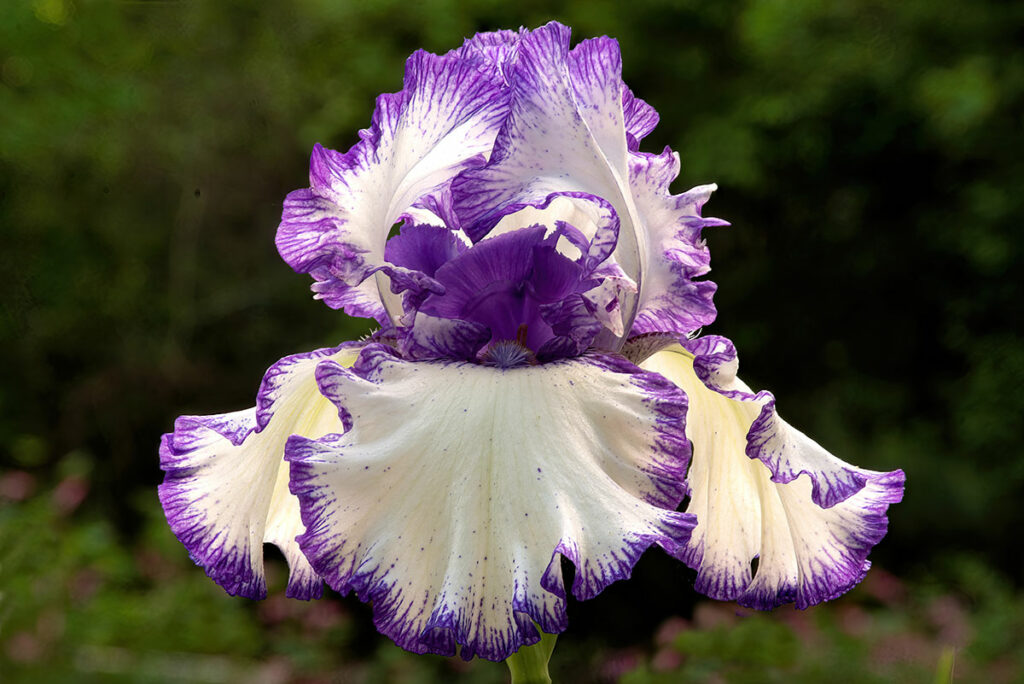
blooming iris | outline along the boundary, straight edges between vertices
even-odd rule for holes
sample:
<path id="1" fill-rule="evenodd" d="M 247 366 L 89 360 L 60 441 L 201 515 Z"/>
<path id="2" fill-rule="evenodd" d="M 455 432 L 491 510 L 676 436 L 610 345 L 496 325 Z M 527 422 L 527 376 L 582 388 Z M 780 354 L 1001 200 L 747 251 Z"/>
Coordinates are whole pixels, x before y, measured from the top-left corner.
<path id="1" fill-rule="evenodd" d="M 700 216 L 713 184 L 671 195 L 679 156 L 639 152 L 639 141 L 657 125 L 657 112 L 624 86 L 617 42 L 608 38 L 585 40 L 570 50 L 569 29 L 554 22 L 533 31 L 484 33 L 444 56 L 419 51 L 408 59 L 402 91 L 378 97 L 371 125 L 344 155 L 317 145 L 312 153 L 309 188 L 289 193 L 275 242 L 290 267 L 312 276 L 314 296 L 350 315 L 375 318 L 381 329 L 367 340 L 284 358 L 267 371 L 252 409 L 222 415 L 180 418 L 161 444 L 161 500 L 171 527 L 195 560 L 228 594 L 264 597 L 263 543 L 275 543 L 289 562 L 288 597 L 319 598 L 323 583 L 372 603 L 377 628 L 406 650 L 499 660 L 567 626 L 561 558 L 576 565 L 572 594 L 586 600 L 626 576 L 645 549 L 655 544 L 697 571 L 696 590 L 762 610 L 793 601 L 800 609 L 837 596 L 864 578 L 869 550 L 886 533 L 886 507 L 902 498 L 904 473 L 867 471 L 842 462 L 779 417 L 771 393 L 751 391 L 737 376 L 737 353 L 725 337 L 693 335 L 715 317 L 712 282 L 696 279 L 710 269 L 701 229 L 725 222 Z"/>

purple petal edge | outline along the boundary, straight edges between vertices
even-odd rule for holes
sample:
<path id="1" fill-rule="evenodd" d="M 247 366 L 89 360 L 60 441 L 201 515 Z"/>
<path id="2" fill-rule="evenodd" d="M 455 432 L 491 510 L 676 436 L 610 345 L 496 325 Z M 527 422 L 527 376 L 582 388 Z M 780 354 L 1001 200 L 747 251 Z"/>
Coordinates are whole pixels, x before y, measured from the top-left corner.
<path id="1" fill-rule="evenodd" d="M 822 508 L 829 508 L 853 496 L 873 481 L 884 482 L 893 473 L 878 473 L 848 466 L 838 473 L 832 475 L 805 468 L 787 468 L 783 462 L 784 454 L 771 448 L 771 440 L 782 428 L 776 409 L 776 401 L 771 392 L 764 390 L 755 393 L 722 389 L 715 378 L 719 368 L 727 367 L 734 368 L 737 363 L 737 355 L 734 345 L 725 337 L 710 335 L 690 340 L 681 341 L 682 346 L 695 355 L 694 370 L 699 379 L 707 386 L 722 395 L 738 401 L 756 402 L 761 405 L 760 413 L 751 426 L 747 436 L 746 454 L 749 458 L 759 460 L 767 466 L 772 474 L 771 480 L 782 485 L 791 482 L 801 475 L 806 475 L 812 482 L 812 500 Z"/>
<path id="2" fill-rule="evenodd" d="M 187 456 L 206 442 L 211 432 L 226 438 L 234 447 L 239 447 L 252 435 L 263 431 L 273 417 L 275 404 L 295 365 L 304 361 L 328 357 L 343 349 L 363 347 L 365 342 L 347 342 L 338 346 L 284 357 L 271 366 L 264 375 L 257 394 L 256 409 L 227 414 L 204 416 L 182 416 L 175 421 L 174 432 L 162 435 L 160 449 L 160 466 L 166 473 L 163 483 L 158 488 L 158 494 L 171 530 L 187 550 L 194 562 L 204 568 L 208 576 L 230 594 L 259 600 L 266 597 L 265 580 L 262 573 L 254 572 L 250 557 L 258 551 L 246 544 L 226 546 L 227 532 L 216 528 L 197 507 L 191 488 L 199 467 L 182 465 L 188 462 Z M 291 568 L 286 597 L 308 600 L 322 596 L 322 583 L 317 576 L 307 577 Z"/>
<path id="3" fill-rule="evenodd" d="M 188 551 L 193 562 L 202 567 L 208 576 L 230 595 L 258 599 L 266 598 L 265 578 L 252 571 L 249 547 L 225 546 L 226 531 L 215 532 L 202 514 L 193 510 L 188 485 L 198 468 L 181 466 L 185 456 L 204 442 L 204 432 L 211 430 L 223 436 L 237 446 L 256 429 L 255 419 L 249 411 L 230 415 L 239 416 L 238 421 L 225 421 L 226 416 L 183 416 L 176 419 L 174 432 L 162 435 L 159 450 L 161 469 L 166 472 L 164 480 L 158 487 L 158 496 L 171 530 Z"/>
<path id="4" fill-rule="evenodd" d="M 676 385 L 659 374 L 643 370 L 620 355 L 594 354 L 583 357 L 591 364 L 611 372 L 631 375 L 631 383 L 649 397 L 646 401 L 648 408 L 657 415 L 656 468 L 646 473 L 659 492 L 659 496 L 648 498 L 649 503 L 670 510 L 676 509 L 687 494 L 686 476 L 691 456 L 691 446 L 684 430 L 689 399 Z"/>
<path id="5" fill-rule="evenodd" d="M 679 157 L 667 146 L 661 154 L 630 153 L 630 183 L 636 200 L 652 224 L 650 262 L 642 289 L 640 306 L 632 327 L 632 334 L 667 332 L 687 335 L 714 321 L 717 314 L 713 301 L 717 286 L 713 281 L 694 279 L 710 272 L 710 253 L 701 235 L 705 227 L 729 225 L 725 220 L 701 216 L 701 211 L 714 189 L 714 185 L 698 186 L 678 195 L 671 194 L 670 185 L 680 172 Z"/>
<path id="6" fill-rule="evenodd" d="M 888 525 L 887 512 L 889 505 L 902 501 L 906 474 L 900 469 L 888 472 L 866 471 L 847 464 L 841 476 L 829 478 L 814 469 L 782 469 L 782 456 L 765 448 L 771 432 L 790 428 L 779 419 L 774 409 L 774 397 L 768 392 L 753 393 L 722 388 L 735 374 L 738 363 L 735 348 L 728 339 L 717 336 L 708 336 L 690 340 L 680 340 L 680 344 L 692 354 L 695 374 L 710 389 L 734 400 L 761 403 L 761 411 L 748 432 L 746 455 L 765 464 L 777 484 L 788 484 L 801 475 L 807 475 L 812 485 L 811 501 L 824 512 L 836 506 L 851 506 L 857 523 L 848 525 L 845 539 L 835 538 L 836 551 L 812 557 L 811 570 L 800 572 L 798 583 L 787 579 L 785 586 L 766 587 L 755 582 L 737 583 L 728 575 L 700 572 L 704 561 L 703 544 L 688 548 L 680 557 L 687 565 L 699 572 L 696 590 L 718 600 L 734 600 L 744 606 L 760 610 L 769 610 L 794 601 L 801 610 L 844 594 L 861 582 L 872 565 L 866 557 L 887 533 Z"/>
<path id="7" fill-rule="evenodd" d="M 256 416 L 257 432 L 263 431 L 269 423 L 274 413 L 274 405 L 285 381 L 293 366 L 303 361 L 329 357 L 344 349 L 354 349 L 364 346 L 365 342 L 359 341 L 353 341 L 344 343 L 335 347 L 318 349 L 310 352 L 297 354 L 285 357 L 271 366 L 264 375 L 257 396 L 257 409 Z"/>
<path id="8" fill-rule="evenodd" d="M 882 474 L 869 483 L 872 494 L 865 503 L 861 520 L 864 530 L 846 545 L 846 553 L 837 558 L 830 557 L 828 562 L 818 562 L 810 584 L 803 584 L 798 587 L 790 586 L 781 591 L 747 591 L 736 600 L 741 605 L 759 610 L 769 610 L 795 601 L 797 609 L 803 610 L 820 603 L 834 599 L 846 593 L 862 581 L 871 567 L 871 563 L 867 558 L 870 552 L 884 537 L 888 529 L 887 512 L 889 505 L 902 501 L 905 482 L 905 473 L 899 469 Z"/>

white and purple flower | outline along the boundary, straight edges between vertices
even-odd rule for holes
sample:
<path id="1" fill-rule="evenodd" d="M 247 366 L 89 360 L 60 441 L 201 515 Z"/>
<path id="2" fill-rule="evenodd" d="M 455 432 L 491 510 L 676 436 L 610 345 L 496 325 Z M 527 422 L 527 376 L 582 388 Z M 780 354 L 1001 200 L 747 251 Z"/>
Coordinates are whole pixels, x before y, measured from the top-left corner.
<path id="1" fill-rule="evenodd" d="M 567 626 L 561 557 L 577 566 L 571 592 L 585 600 L 630 573 L 641 553 L 654 544 L 697 570 L 697 590 L 762 610 L 793 601 L 802 608 L 836 597 L 861 580 L 870 565 L 865 556 L 886 532 L 886 509 L 902 497 L 904 473 L 868 471 L 843 463 L 779 417 L 771 393 L 754 393 L 736 376 L 737 356 L 728 339 L 692 335 L 715 318 L 713 282 L 697 279 L 710 269 L 701 229 L 725 222 L 700 215 L 714 185 L 669 193 L 680 166 L 675 152 L 639 153 L 639 142 L 657 124 L 657 113 L 624 86 L 617 42 L 608 38 L 589 39 L 570 49 L 569 29 L 554 22 L 534 31 L 482 33 L 446 55 L 416 52 L 407 63 L 403 90 L 379 97 L 370 127 L 346 154 L 315 146 L 308 187 L 287 196 L 276 245 L 288 265 L 313 277 L 316 297 L 350 315 L 375 318 L 382 328 L 368 340 L 284 358 L 267 371 L 252 409 L 224 415 L 180 418 L 161 444 L 161 501 L 172 529 L 199 565 L 231 595 L 264 597 L 263 543 L 277 544 L 290 564 L 288 597 L 320 597 L 323 583 L 372 603 L 377 628 L 406 650 L 499 660 Z"/>

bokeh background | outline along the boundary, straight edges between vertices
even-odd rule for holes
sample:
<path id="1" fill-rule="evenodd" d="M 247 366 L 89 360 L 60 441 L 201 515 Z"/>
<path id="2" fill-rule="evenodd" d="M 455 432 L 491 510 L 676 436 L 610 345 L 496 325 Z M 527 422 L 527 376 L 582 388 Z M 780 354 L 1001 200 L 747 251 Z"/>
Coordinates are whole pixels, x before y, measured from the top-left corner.
<path id="1" fill-rule="evenodd" d="M 662 114 L 643 150 L 676 149 L 684 162 L 676 191 L 708 181 L 721 186 L 704 213 L 729 219 L 732 227 L 708 229 L 720 317 L 706 330 L 735 340 L 747 381 L 775 391 L 785 416 L 845 459 L 875 469 L 903 468 L 909 476 L 905 501 L 891 510 L 891 532 L 872 555 L 876 568 L 864 584 L 840 601 L 801 613 L 786 607 L 765 616 L 703 600 L 692 592 L 693 573 L 654 550 L 642 558 L 633 579 L 570 609 L 571 626 L 554 654 L 553 673 L 561 682 L 685 682 L 948 681 L 1011 682 L 1024 681 L 1024 599 L 1019 554 L 1024 505 L 1021 225 L 1024 210 L 1024 3 L 846 0 L 614 1 L 378 0 L 290 3 L 16 1 L 5 4 L 0 29 L 0 359 L 0 680 L 40 682 L 505 682 L 504 665 L 406 655 L 374 632 L 366 606 L 334 595 L 310 604 L 283 599 L 284 561 L 271 557 L 272 598 L 260 603 L 227 597 L 192 564 L 163 521 L 156 498 L 158 438 L 179 414 L 222 412 L 250 406 L 263 371 L 281 356 L 355 338 L 370 329 L 311 300 L 307 280 L 280 262 L 272 241 L 286 192 L 306 185 L 308 156 L 314 142 L 346 150 L 368 122 L 376 94 L 400 89 L 403 59 L 417 47 L 443 53 L 477 31 L 562 20 L 581 38 L 608 33 L 621 41 L 626 82 Z"/>

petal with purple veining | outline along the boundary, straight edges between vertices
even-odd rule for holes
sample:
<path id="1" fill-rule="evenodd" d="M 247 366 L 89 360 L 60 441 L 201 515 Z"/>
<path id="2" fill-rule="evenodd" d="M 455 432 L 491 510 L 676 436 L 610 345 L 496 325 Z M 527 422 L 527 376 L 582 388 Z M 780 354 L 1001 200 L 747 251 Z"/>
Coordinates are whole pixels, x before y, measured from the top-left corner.
<path id="1" fill-rule="evenodd" d="M 675 554 L 686 541 L 692 519 L 674 510 L 681 498 L 687 451 L 683 430 L 685 399 L 670 382 L 612 357 L 596 356 L 507 370 L 455 362 L 412 363 L 396 358 L 388 349 L 370 346 L 352 371 L 326 361 L 317 371 L 321 389 L 353 423 L 349 433 L 312 440 L 295 437 L 288 443 L 292 489 L 299 497 L 306 529 L 299 542 L 316 571 L 335 589 L 373 603 L 376 627 L 406 650 L 452 654 L 460 643 L 462 656 L 499 660 L 539 638 L 534 623 L 546 632 L 560 632 L 567 626 L 559 553 L 573 561 L 577 569 L 572 591 L 580 599 L 592 597 L 613 581 L 627 577 L 642 552 L 654 543 Z"/>
<path id="2" fill-rule="evenodd" d="M 886 533 L 886 509 L 902 497 L 904 476 L 902 471 L 884 472 L 868 471 L 843 463 L 776 416 L 772 424 L 776 441 L 787 451 L 774 461 L 761 453 L 764 437 L 755 424 L 767 404 L 766 393 L 754 394 L 736 376 L 735 352 L 725 338 L 708 337 L 692 340 L 655 353 L 640 365 L 646 369 L 660 373 L 686 391 L 690 404 L 686 430 L 695 450 L 687 479 L 691 497 L 686 509 L 699 520 L 682 559 L 698 571 L 696 589 L 710 596 L 765 610 L 794 600 L 800 609 L 837 597 L 860 581 L 870 566 L 867 555 Z M 859 486 L 834 487 L 830 477 L 841 470 L 857 479 Z M 776 467 L 781 463 L 802 464 L 801 477 L 789 478 L 790 471 Z M 751 571 L 751 561 L 758 558 L 756 574 Z"/>
<path id="3" fill-rule="evenodd" d="M 266 594 L 263 566 L 263 543 L 273 543 L 281 549 L 290 567 L 287 596 L 308 599 L 321 595 L 321 582 L 298 547 L 295 537 L 303 531 L 297 500 L 288 492 L 288 468 L 284 458 L 285 441 L 294 433 L 314 437 L 345 429 L 336 410 L 318 391 L 314 375 L 316 366 L 325 358 L 348 366 L 357 358 L 359 346 L 346 346 L 287 357 L 269 369 L 260 388 L 256 408 L 229 414 L 209 416 L 184 416 L 177 419 L 174 432 L 163 436 L 160 449 L 161 467 L 167 474 L 159 489 L 160 500 L 172 530 L 194 559 L 229 594 L 262 599 Z"/>
<path id="4" fill-rule="evenodd" d="M 564 194 L 584 194 L 604 199 L 622 221 L 611 260 L 640 287 L 635 296 L 624 292 L 620 306 L 628 328 L 636 317 L 641 326 L 634 332 L 648 332 L 661 325 L 660 330 L 687 334 L 715 318 L 710 300 L 715 288 L 711 282 L 692 282 L 692 278 L 707 273 L 707 254 L 700 236 L 700 227 L 724 223 L 700 217 L 699 210 L 713 186 L 705 186 L 680 196 L 670 194 L 669 184 L 679 171 L 670 152 L 667 159 L 633 152 L 637 136 L 648 132 L 656 120 L 653 110 L 630 94 L 621 80 L 621 64 L 617 43 L 608 37 L 583 41 L 570 51 L 568 28 L 553 23 L 522 36 L 518 46 L 518 60 L 510 67 L 511 107 L 487 165 L 462 172 L 452 184 L 454 206 L 468 235 L 478 241 L 506 216 L 529 206 L 541 206 Z"/>
<path id="5" fill-rule="evenodd" d="M 276 243 L 283 259 L 297 271 L 309 273 L 315 278 L 317 297 L 354 315 L 371 315 L 386 324 L 385 308 L 399 308 L 387 300 L 389 287 L 379 294 L 377 279 L 387 279 L 384 274 L 369 278 L 384 262 L 385 243 L 392 225 L 424 197 L 444 187 L 458 172 L 485 160 L 507 107 L 506 88 L 499 77 L 453 55 L 437 56 L 419 50 L 408 59 L 403 91 L 379 96 L 371 127 L 361 133 L 361 140 L 345 155 L 316 145 L 310 162 L 310 188 L 293 192 L 287 197 Z"/>

